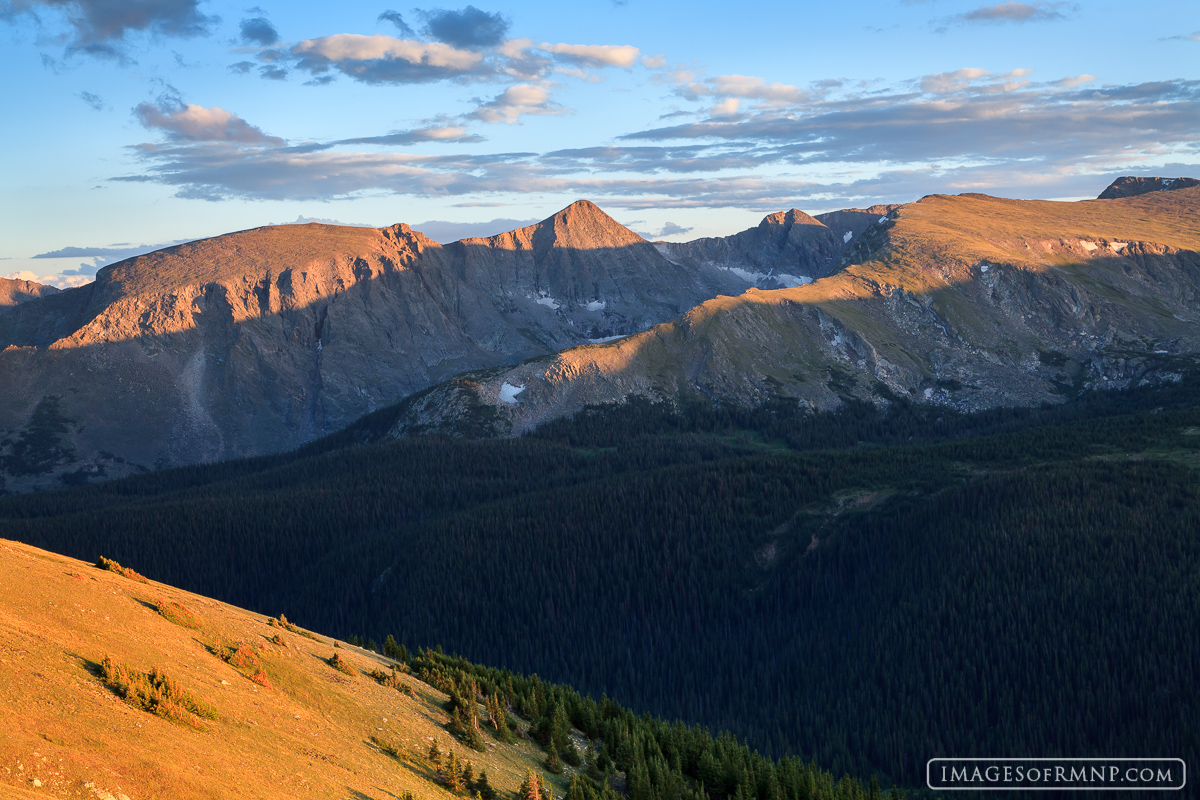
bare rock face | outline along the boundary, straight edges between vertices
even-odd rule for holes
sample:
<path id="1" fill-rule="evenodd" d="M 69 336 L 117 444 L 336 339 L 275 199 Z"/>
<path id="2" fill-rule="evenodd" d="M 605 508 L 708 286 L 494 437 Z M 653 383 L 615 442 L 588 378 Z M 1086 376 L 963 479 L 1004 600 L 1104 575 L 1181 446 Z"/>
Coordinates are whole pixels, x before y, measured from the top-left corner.
<path id="1" fill-rule="evenodd" d="M 26 280 L 17 280 L 0 278 L 0 313 L 3 313 L 9 309 L 21 303 L 60 292 L 57 288 Z"/>
<path id="2" fill-rule="evenodd" d="M 1157 191 L 1167 191 L 1188 188 L 1200 185 L 1200 180 L 1184 177 L 1177 178 L 1143 177 L 1125 176 L 1117 179 L 1098 196 L 1099 200 L 1124 198 Z"/>
<path id="3" fill-rule="evenodd" d="M 1061 401 L 1075 391 L 1175 380 L 1200 365 L 1200 187 L 1106 201 L 1066 203 L 1009 200 L 978 195 L 933 195 L 875 218 L 847 253 L 853 262 L 833 275 L 799 286 L 707 300 L 680 318 L 615 342 L 574 348 L 508 367 L 467 374 L 426 392 L 385 419 L 393 436 L 432 430 L 518 434 L 592 404 L 625 402 L 634 396 L 669 402 L 701 396 L 746 406 L 781 397 L 812 408 L 830 409 L 851 397 L 882 404 L 894 396 L 966 410 Z"/>
<path id="4" fill-rule="evenodd" d="M 725 270 L 760 288 L 775 288 L 801 285 L 835 271 L 843 243 L 839 236 L 820 221 L 797 209 L 766 216 L 758 226 L 727 237 L 703 238 L 684 243 L 658 243 L 659 250 L 670 260 L 695 267 L 703 265 Z"/>
<path id="5" fill-rule="evenodd" d="M 718 269 L 681 266 L 583 200 L 537 225 L 487 239 L 467 239 L 444 247 L 403 225 L 374 229 L 319 225 L 265 227 L 181 245 L 119 262 L 100 271 L 94 284 L 21 303 L 0 316 L 0 473 L 9 491 L 165 466 L 276 452 L 339 429 L 366 413 L 467 370 L 504 365 L 607 337 L 628 335 L 677 316 L 708 297 L 744 291 L 748 283 Z"/>

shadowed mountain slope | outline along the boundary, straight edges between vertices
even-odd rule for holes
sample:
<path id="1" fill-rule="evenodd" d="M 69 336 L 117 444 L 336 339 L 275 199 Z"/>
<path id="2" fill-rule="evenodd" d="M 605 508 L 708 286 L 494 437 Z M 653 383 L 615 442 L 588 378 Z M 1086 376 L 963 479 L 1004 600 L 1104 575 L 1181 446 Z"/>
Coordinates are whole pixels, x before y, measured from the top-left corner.
<path id="1" fill-rule="evenodd" d="M 541 223 L 497 237 L 466 240 L 444 247 L 403 225 L 374 229 L 320 225 L 266 227 L 194 242 L 127 260 L 101 270 L 93 284 L 21 304 L 0 317 L 0 476 L 7 475 L 9 490 L 41 485 L 69 473 L 75 481 L 147 468 L 285 450 L 347 425 L 361 415 L 465 370 L 507 364 L 605 337 L 626 335 L 670 319 L 716 294 L 741 292 L 749 283 L 721 269 L 676 265 L 590 203 L 581 201 Z"/>
<path id="2" fill-rule="evenodd" d="M 807 285 L 708 300 L 678 319 L 613 343 L 575 348 L 509 368 L 470 375 L 414 399 L 398 417 L 395 434 L 441 427 L 480 405 L 495 411 L 497 432 L 521 432 L 591 404 L 623 401 L 634 396 L 673 400 L 696 395 L 749 406 L 780 395 L 817 408 L 833 407 L 842 397 L 879 398 L 883 393 L 967 409 L 1054 402 L 1083 386 L 1120 386 L 1147 380 L 1170 379 L 1200 351 L 1200 187 L 1120 199 L 1071 203 L 1008 200 L 981 195 L 931 196 L 889 212 L 852 240 L 842 260 L 850 266 Z"/>
<path id="3" fill-rule="evenodd" d="M 1145 177 L 1126 176 L 1117 179 L 1099 195 L 1097 199 L 1114 199 L 1133 196 L 1156 191 L 1167 191 L 1193 187 L 1200 184 L 1200 180 L 1185 177 L 1177 178 Z"/>

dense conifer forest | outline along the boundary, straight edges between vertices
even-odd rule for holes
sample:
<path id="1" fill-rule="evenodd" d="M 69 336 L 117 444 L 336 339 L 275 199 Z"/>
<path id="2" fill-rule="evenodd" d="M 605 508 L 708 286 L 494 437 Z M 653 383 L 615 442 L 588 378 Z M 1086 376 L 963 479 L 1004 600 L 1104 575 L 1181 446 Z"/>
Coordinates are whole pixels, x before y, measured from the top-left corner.
<path id="1" fill-rule="evenodd" d="M 738 742 L 784 760 L 771 768 L 800 774 L 809 762 L 838 775 L 918 786 L 927 758 L 952 755 L 1196 756 L 1200 701 L 1200 378 L 1172 385 L 1082 396 L 1062 406 L 965 414 L 888 399 L 884 410 L 856 402 L 830 414 L 804 414 L 782 401 L 751 410 L 643 405 L 591 410 L 513 441 L 428 437 L 363 443 L 370 425 L 287 455 L 177 470 L 56 492 L 0 499 L 0 535 L 89 560 L 105 555 L 154 578 L 338 635 L 399 642 L 414 652 L 429 646 L 610 698 L 632 710 L 728 732 L 714 766 L 683 744 L 691 729 L 656 722 L 653 746 L 644 737 L 619 754 L 621 738 L 609 728 L 601 736 L 633 800 L 680 798 L 662 775 L 683 771 L 714 795 L 801 798 L 802 792 L 775 793 L 770 778 Z M 621 726 L 624 712 L 579 711 L 564 695 L 521 712 L 539 720 L 557 702 L 577 727 Z M 482 685 L 501 687 L 500 673 L 422 650 L 414 669 L 471 671 Z"/>

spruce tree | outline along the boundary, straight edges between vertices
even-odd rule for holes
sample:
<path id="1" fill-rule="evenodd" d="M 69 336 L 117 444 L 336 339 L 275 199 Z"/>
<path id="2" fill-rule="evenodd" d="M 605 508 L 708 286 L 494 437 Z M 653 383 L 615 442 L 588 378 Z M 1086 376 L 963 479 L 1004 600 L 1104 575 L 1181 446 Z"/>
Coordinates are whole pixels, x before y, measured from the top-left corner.
<path id="1" fill-rule="evenodd" d="M 527 770 L 525 778 L 519 790 L 518 800 L 541 800 L 541 793 L 537 776 L 533 771 Z"/>
<path id="2" fill-rule="evenodd" d="M 428 758 L 436 768 L 440 768 L 442 760 L 442 755 L 437 738 L 435 736 L 428 753 Z"/>
<path id="3" fill-rule="evenodd" d="M 476 781 L 476 788 L 478 793 L 482 796 L 483 800 L 493 800 L 496 796 L 496 792 L 490 785 L 486 769 L 482 769 Z"/>

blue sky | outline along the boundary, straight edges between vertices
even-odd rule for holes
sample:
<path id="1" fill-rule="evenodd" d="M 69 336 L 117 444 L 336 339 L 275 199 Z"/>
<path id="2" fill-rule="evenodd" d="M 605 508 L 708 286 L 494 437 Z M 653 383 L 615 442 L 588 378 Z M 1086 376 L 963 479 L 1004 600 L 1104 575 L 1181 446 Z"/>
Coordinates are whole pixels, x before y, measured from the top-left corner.
<path id="1" fill-rule="evenodd" d="M 927 193 L 977 191 L 1012 197 L 1093 198 L 1117 174 L 1200 176 L 1200 10 L 1195 2 L 1017 2 L 1013 0 L 863 0 L 853 4 L 603 0 L 411 7 L 392 0 L 239 4 L 201 0 L 0 0 L 4 102 L 0 272 L 69 285 L 89 281 L 97 267 L 146 248 L 267 224 L 316 219 L 380 226 L 404 221 L 440 240 L 493 233 L 542 218 L 583 196 L 646 236 L 679 239 L 733 233 L 756 223 L 766 213 L 796 206 L 810 212 L 913 200 Z"/>

